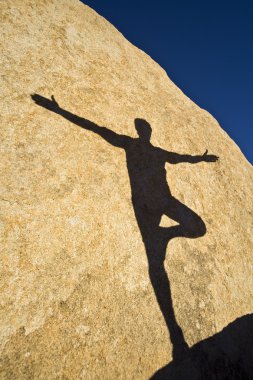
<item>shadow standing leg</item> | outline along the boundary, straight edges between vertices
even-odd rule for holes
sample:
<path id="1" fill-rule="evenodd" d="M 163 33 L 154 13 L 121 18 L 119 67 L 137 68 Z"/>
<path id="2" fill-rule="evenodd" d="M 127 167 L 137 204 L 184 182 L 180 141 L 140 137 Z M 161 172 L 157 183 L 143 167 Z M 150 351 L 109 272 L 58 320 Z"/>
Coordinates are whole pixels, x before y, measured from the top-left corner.
<path id="1" fill-rule="evenodd" d="M 173 349 L 173 359 L 179 359 L 184 355 L 188 349 L 188 346 L 184 339 L 183 333 L 176 320 L 174 312 L 170 286 L 169 280 L 165 270 L 164 263 L 168 241 L 168 239 L 164 239 L 163 231 L 159 226 L 161 215 L 160 211 L 149 210 L 144 207 L 135 207 L 135 213 L 145 247 L 148 260 L 150 280 L 159 306 L 169 331 Z"/>

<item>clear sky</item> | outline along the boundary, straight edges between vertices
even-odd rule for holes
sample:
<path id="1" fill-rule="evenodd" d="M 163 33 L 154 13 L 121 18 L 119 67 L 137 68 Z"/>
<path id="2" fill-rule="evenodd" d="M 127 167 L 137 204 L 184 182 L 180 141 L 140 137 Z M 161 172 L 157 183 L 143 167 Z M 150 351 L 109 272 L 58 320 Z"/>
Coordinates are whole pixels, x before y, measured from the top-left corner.
<path id="1" fill-rule="evenodd" d="M 149 55 L 164 68 L 171 79 L 183 92 L 202 108 L 210 112 L 218 121 L 221 126 L 237 144 L 249 161 L 253 164 L 253 1 L 240 0 L 236 1 L 218 0 L 209 1 L 169 0 L 158 0 L 154 1 L 142 0 L 84 0 L 83 2 L 91 7 L 110 22 L 131 42 Z"/>

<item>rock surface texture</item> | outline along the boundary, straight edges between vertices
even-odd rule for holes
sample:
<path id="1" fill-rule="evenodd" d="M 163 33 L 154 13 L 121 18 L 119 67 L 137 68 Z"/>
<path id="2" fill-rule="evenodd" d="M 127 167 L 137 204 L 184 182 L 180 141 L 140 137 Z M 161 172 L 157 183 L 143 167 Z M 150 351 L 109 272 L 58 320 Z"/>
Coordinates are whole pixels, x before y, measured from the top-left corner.
<path id="1" fill-rule="evenodd" d="M 248 379 L 252 374 L 252 320 L 253 300 L 252 264 L 253 238 L 253 170 L 239 149 L 208 112 L 198 107 L 173 84 L 162 68 L 144 53 L 132 45 L 111 25 L 94 11 L 77 0 L 10 0 L 1 2 L 1 141 L 1 250 L 0 379 L 125 379 Z"/>

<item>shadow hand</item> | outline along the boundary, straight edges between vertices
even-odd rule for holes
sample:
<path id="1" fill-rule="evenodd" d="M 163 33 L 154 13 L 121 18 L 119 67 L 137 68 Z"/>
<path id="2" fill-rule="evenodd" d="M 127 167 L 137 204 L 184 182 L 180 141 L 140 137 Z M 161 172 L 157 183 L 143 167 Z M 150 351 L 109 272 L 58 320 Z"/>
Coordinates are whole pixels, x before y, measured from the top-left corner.
<path id="1" fill-rule="evenodd" d="M 60 108 L 53 95 L 52 94 L 51 99 L 48 99 L 38 94 L 32 94 L 31 97 L 34 102 L 38 105 L 52 111 L 57 112 Z"/>
<path id="2" fill-rule="evenodd" d="M 215 155 L 210 155 L 206 154 L 208 153 L 208 150 L 206 150 L 202 157 L 203 161 L 208 162 L 214 162 L 218 161 L 219 157 Z"/>

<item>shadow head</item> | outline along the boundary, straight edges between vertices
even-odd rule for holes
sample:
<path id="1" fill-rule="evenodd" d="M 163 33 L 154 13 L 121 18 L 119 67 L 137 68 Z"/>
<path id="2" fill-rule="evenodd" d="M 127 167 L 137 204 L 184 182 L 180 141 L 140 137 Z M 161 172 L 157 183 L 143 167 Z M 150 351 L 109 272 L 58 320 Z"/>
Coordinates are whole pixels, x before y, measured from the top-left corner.
<path id="1" fill-rule="evenodd" d="M 134 121 L 136 130 L 138 134 L 140 139 L 143 141 L 149 142 L 151 137 L 152 129 L 150 125 L 146 120 L 138 118 L 137 117 Z"/>

